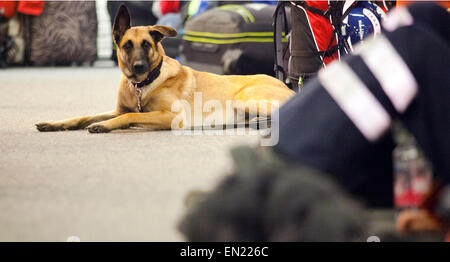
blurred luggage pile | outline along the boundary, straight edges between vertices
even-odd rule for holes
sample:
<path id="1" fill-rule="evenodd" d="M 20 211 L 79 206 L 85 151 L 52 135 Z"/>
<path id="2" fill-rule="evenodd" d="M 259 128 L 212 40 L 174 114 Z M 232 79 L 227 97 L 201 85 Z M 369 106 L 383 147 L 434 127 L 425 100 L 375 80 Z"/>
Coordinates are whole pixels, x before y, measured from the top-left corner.
<path id="1" fill-rule="evenodd" d="M 179 36 L 163 40 L 166 54 L 196 68 L 219 73 L 240 74 L 262 73 L 273 74 L 272 17 L 277 1 L 207 1 L 203 0 L 181 1 L 102 1 L 0 1 L 0 66 L 50 66 L 91 65 L 98 59 L 110 58 L 117 62 L 115 47 L 112 41 L 110 28 L 119 4 L 125 3 L 131 12 L 133 26 L 161 24 L 174 27 L 179 32 Z M 193 33 L 220 34 L 212 36 L 203 37 L 188 35 L 184 36 L 185 24 Z M 209 43 L 197 40 L 212 39 Z M 218 28 L 227 30 L 218 32 Z"/>
<path id="2" fill-rule="evenodd" d="M 0 6 L 13 3 L 14 7 L 12 16 L 1 24 L 6 28 L 8 43 L 2 54 L 1 59 L 3 66 L 7 64 L 31 65 L 42 66 L 52 65 L 91 64 L 97 59 L 97 18 L 95 2 L 89 1 L 75 1 L 71 2 L 61 1 L 21 1 L 15 2 L 1 1 Z"/>
<path id="3" fill-rule="evenodd" d="M 255 74 L 262 73 L 270 75 L 274 75 L 273 65 L 274 61 L 273 33 L 272 24 L 272 16 L 276 7 L 272 5 L 256 3 L 242 5 L 232 4 L 223 5 L 204 12 L 186 22 L 184 29 L 184 34 L 181 49 L 181 62 L 196 69 L 209 71 L 220 74 Z"/>

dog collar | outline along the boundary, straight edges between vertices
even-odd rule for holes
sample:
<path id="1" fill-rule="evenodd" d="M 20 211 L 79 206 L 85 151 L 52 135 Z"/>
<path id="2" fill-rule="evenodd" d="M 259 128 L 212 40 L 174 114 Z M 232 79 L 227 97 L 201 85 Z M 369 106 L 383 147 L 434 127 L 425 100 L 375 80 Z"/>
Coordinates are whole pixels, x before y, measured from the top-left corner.
<path id="1" fill-rule="evenodd" d="M 132 82 L 133 85 L 137 88 L 141 88 L 144 86 L 151 84 L 160 74 L 160 70 L 162 66 L 163 60 L 162 58 L 160 62 L 161 63 L 159 63 L 155 69 L 154 69 L 149 73 L 147 78 L 141 82 L 137 83 Z"/>

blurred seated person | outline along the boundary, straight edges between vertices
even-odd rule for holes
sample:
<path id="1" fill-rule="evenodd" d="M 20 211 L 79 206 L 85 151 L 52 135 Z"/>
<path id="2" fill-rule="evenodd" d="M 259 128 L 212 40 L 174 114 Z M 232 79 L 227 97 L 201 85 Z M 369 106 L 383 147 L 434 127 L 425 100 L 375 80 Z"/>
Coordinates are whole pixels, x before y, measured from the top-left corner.
<path id="1" fill-rule="evenodd" d="M 323 223 L 334 223 L 328 218 L 337 215 L 337 225 L 345 226 L 350 218 L 340 215 L 324 203 L 334 203 L 330 195 L 340 199 L 342 195 L 339 190 L 325 189 L 309 180 L 315 173 L 319 182 L 328 184 L 324 176 L 336 183 L 353 198 L 361 201 L 369 208 L 393 208 L 393 182 L 392 153 L 394 145 L 391 133 L 394 122 L 399 121 L 412 134 L 432 165 L 436 185 L 423 200 L 419 210 L 405 210 L 398 216 L 398 228 L 400 232 L 435 231 L 450 231 L 450 102 L 450 26 L 450 13 L 438 5 L 429 2 L 415 4 L 393 10 L 383 24 L 383 32 L 380 36 L 357 47 L 352 55 L 345 56 L 340 63 L 332 63 L 305 86 L 303 91 L 295 96 L 279 109 L 279 116 L 272 119 L 272 137 L 280 139 L 274 148 L 239 149 L 247 153 L 235 158 L 235 171 L 214 190 L 194 205 L 181 225 L 181 231 L 190 239 L 201 241 L 217 240 L 226 241 L 250 239 L 254 241 L 274 240 L 295 241 L 302 239 L 301 235 L 293 236 L 294 232 L 310 236 L 309 241 L 333 239 L 347 240 L 346 234 L 333 238 L 327 232 L 318 230 L 316 237 L 308 234 L 308 226 L 317 229 L 316 224 L 310 224 L 309 216 L 316 215 L 317 220 Z M 293 179 L 292 173 L 306 178 L 302 181 Z M 318 215 L 315 205 L 323 207 Z M 349 202 L 344 201 L 346 207 L 355 207 Z M 359 222 L 359 214 L 355 211 L 354 216 Z M 267 165 L 262 168 L 255 168 L 259 165 Z M 194 231 L 201 226 L 202 230 Z"/>

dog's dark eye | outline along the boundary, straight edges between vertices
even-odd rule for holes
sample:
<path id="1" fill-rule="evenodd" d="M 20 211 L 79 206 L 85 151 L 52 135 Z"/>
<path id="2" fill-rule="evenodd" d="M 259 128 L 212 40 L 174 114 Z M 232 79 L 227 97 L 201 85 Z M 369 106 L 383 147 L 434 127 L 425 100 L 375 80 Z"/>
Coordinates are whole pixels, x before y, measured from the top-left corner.
<path id="1" fill-rule="evenodd" d="M 148 49 L 152 46 L 151 45 L 148 41 L 144 40 L 141 45 L 144 49 Z"/>
<path id="2" fill-rule="evenodd" d="M 131 41 L 127 41 L 122 47 L 125 51 L 128 51 L 132 49 L 133 47 L 133 43 Z"/>

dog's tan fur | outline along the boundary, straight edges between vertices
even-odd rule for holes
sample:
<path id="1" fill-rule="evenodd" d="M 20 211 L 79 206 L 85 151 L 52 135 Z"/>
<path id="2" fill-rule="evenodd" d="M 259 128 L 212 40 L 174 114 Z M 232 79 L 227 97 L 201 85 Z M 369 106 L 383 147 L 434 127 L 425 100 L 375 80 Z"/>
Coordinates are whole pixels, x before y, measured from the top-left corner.
<path id="1" fill-rule="evenodd" d="M 196 71 L 188 67 L 180 65 L 177 61 L 165 55 L 164 51 L 159 38 L 176 35 L 176 31 L 170 27 L 160 26 L 151 26 L 127 27 L 126 22 L 130 23 L 128 12 L 121 7 L 117 15 L 114 28 L 117 50 L 118 63 L 123 73 L 119 86 L 117 108 L 110 112 L 93 116 L 84 116 L 61 121 L 40 123 L 36 125 L 39 131 L 48 131 L 71 130 L 87 128 L 92 133 L 108 132 L 115 129 L 121 129 L 136 126 L 157 129 L 170 129 L 173 121 L 177 114 L 171 110 L 173 103 L 178 100 L 184 100 L 188 102 L 193 114 L 194 102 L 194 92 L 201 92 L 203 103 L 210 100 L 219 100 L 224 107 L 227 100 L 249 102 L 261 105 L 260 101 L 278 101 L 281 105 L 295 93 L 283 83 L 272 77 L 265 75 L 239 76 L 225 76 Z M 152 71 L 159 63 L 163 59 L 160 75 L 149 85 L 142 87 L 142 94 L 141 103 L 143 112 L 137 112 L 137 100 L 135 87 L 131 82 L 141 82 L 147 77 L 147 73 Z M 134 76 L 131 68 L 134 58 L 143 52 L 141 47 L 144 40 L 151 44 L 151 48 L 144 54 L 148 60 L 149 69 L 146 74 Z M 132 42 L 133 50 L 123 50 L 126 42 Z M 244 113 L 249 108 L 234 108 L 239 113 Z M 188 127 L 189 123 L 182 122 L 180 127 Z M 125 22 L 121 20 L 125 15 Z"/>

